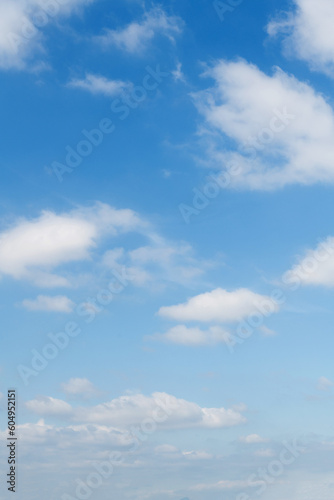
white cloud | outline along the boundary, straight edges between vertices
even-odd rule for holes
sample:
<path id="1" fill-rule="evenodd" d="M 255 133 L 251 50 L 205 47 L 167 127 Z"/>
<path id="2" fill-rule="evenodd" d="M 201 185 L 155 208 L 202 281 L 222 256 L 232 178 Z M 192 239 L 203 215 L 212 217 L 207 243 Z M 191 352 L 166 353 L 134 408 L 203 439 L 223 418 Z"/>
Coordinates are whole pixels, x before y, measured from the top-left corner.
<path id="1" fill-rule="evenodd" d="M 169 16 L 160 8 L 155 8 L 144 14 L 142 21 L 135 21 L 123 28 L 115 30 L 107 30 L 103 36 L 97 38 L 104 46 L 114 45 L 130 53 L 140 53 L 144 51 L 155 36 L 160 35 L 166 36 L 173 42 L 175 35 L 180 34 L 182 30 L 183 23 L 180 18 L 173 16 Z"/>
<path id="2" fill-rule="evenodd" d="M 110 80 L 100 75 L 96 75 L 88 73 L 84 79 L 72 79 L 68 84 L 69 87 L 82 89 L 87 91 L 93 94 L 102 94 L 107 96 L 112 97 L 130 89 L 133 85 L 129 82 L 125 82 L 120 80 Z"/>
<path id="3" fill-rule="evenodd" d="M 158 314 L 167 318 L 179 321 L 185 321 L 218 322 L 227 323 L 240 321 L 260 308 L 263 304 L 267 304 L 275 312 L 279 310 L 278 305 L 269 297 L 257 294 L 247 289 L 241 289 L 231 292 L 219 288 L 210 292 L 204 293 L 189 299 L 186 303 L 173 306 L 161 307 Z"/>
<path id="4" fill-rule="evenodd" d="M 64 401 L 50 397 L 40 397 L 40 398 L 27 402 L 26 405 L 27 409 L 37 414 L 44 416 L 57 416 L 61 417 L 70 416 L 72 413 L 72 409 L 71 405 Z"/>
<path id="5" fill-rule="evenodd" d="M 267 441 L 266 439 L 262 437 L 257 434 L 250 434 L 252 435 L 244 436 L 240 437 L 239 441 L 243 443 L 250 444 L 254 444 L 263 443 Z"/>
<path id="6" fill-rule="evenodd" d="M 288 55 L 293 54 L 299 58 L 309 63 L 312 69 L 319 70 L 334 76 L 334 34 L 333 30 L 334 20 L 334 3 L 330 0 L 292 0 L 295 8 L 293 12 L 286 13 L 275 19 L 270 22 L 267 28 L 268 34 L 275 37 L 278 33 L 282 33 L 284 37 L 284 48 Z"/>
<path id="7" fill-rule="evenodd" d="M 57 450 L 57 453 L 65 452 L 67 454 L 74 449 L 74 454 L 78 454 L 78 452 L 82 447 L 87 448 L 87 446 L 100 448 L 103 446 L 116 447 L 125 447 L 128 443 L 128 437 L 125 431 L 107 426 L 90 424 L 88 425 L 77 425 L 59 426 L 49 425 L 45 423 L 44 418 L 35 423 L 27 423 L 18 425 L 17 429 L 20 434 L 20 438 L 24 446 L 30 445 L 34 447 L 37 445 L 43 445 L 46 453 L 49 447 Z"/>
<path id="8" fill-rule="evenodd" d="M 168 343 L 190 346 L 215 345 L 221 343 L 227 343 L 230 335 L 227 331 L 218 326 L 214 326 L 205 331 L 204 331 L 197 327 L 190 328 L 184 325 L 177 325 L 163 334 L 156 334 L 147 338 L 149 339 L 161 341 Z"/>
<path id="9" fill-rule="evenodd" d="M 56 296 L 52 297 L 48 296 L 40 295 L 34 300 L 27 299 L 23 300 L 22 304 L 27 310 L 32 311 L 45 311 L 60 312 L 69 313 L 73 311 L 74 304 L 68 297 L 64 296 Z"/>
<path id="10" fill-rule="evenodd" d="M 42 0 L 2 0 L 0 4 L 0 68 L 6 69 L 13 68 L 22 69 L 27 67 L 27 64 L 33 55 L 44 52 L 42 29 L 37 26 L 45 26 L 54 21 L 53 19 L 63 15 L 67 16 L 71 14 L 79 7 L 90 3 L 95 0 L 69 0 L 65 2 L 52 2 L 53 8 L 50 9 Z"/>
<path id="11" fill-rule="evenodd" d="M 185 76 L 182 70 L 182 64 L 179 62 L 178 62 L 175 70 L 172 71 L 172 75 L 175 81 L 177 82 L 179 81 L 184 83 L 185 81 Z"/>
<path id="12" fill-rule="evenodd" d="M 246 420 L 242 414 L 235 409 L 215 408 L 202 408 L 197 404 L 163 393 L 155 393 L 150 396 L 145 396 L 141 394 L 123 396 L 105 403 L 90 407 L 73 407 L 64 401 L 48 397 L 43 397 L 26 402 L 26 406 L 30 411 L 43 417 L 54 416 L 62 417 L 68 420 L 85 424 L 105 425 L 125 429 L 132 425 L 139 424 L 149 417 L 157 418 L 158 425 L 165 429 L 188 428 L 204 428 L 208 429 L 228 427 L 243 424 Z"/>
<path id="13" fill-rule="evenodd" d="M 317 386 L 318 390 L 323 391 L 327 391 L 333 387 L 334 386 L 334 382 L 325 377 L 320 377 L 318 381 L 318 385 Z"/>
<path id="14" fill-rule="evenodd" d="M 284 275 L 284 281 L 287 283 L 295 284 L 296 286 L 300 284 L 305 285 L 320 285 L 330 287 L 334 286 L 334 237 L 329 237 L 318 245 L 315 249 L 311 249 L 307 251 L 304 257 L 300 259 L 296 265 Z"/>
<path id="15" fill-rule="evenodd" d="M 214 78 L 215 86 L 194 95 L 195 102 L 205 119 L 205 125 L 211 148 L 209 152 L 210 161 L 217 167 L 225 171 L 233 163 L 236 167 L 234 172 L 230 177 L 229 187 L 255 189 L 276 189 L 289 184 L 311 184 L 319 182 L 334 183 L 334 114 L 332 108 L 321 94 L 317 94 L 313 88 L 276 68 L 272 76 L 265 74 L 256 67 L 242 60 L 234 62 L 219 61 L 214 67 L 207 71 L 206 76 Z M 227 136 L 232 141 L 233 147 L 225 147 Z"/>
<path id="16" fill-rule="evenodd" d="M 158 292 L 173 283 L 188 285 L 195 282 L 202 277 L 206 270 L 216 265 L 216 262 L 197 259 L 191 246 L 181 242 L 177 243 L 168 241 L 157 233 L 150 223 L 130 209 L 116 209 L 106 204 L 97 203 L 90 207 L 80 207 L 68 212 L 60 213 L 45 211 L 33 219 L 18 218 L 8 227 L 0 232 L 0 276 L 7 275 L 15 279 L 26 280 L 37 286 L 47 288 L 68 287 L 85 284 L 94 276 L 85 270 L 93 268 L 93 263 L 97 264 L 99 273 L 122 272 L 133 286 L 146 287 Z M 133 244 L 126 248 L 110 245 L 115 239 L 125 233 L 133 233 L 141 236 L 141 246 L 145 241 L 145 246 L 137 247 Z M 37 309 L 43 300 L 43 307 L 51 306 L 51 300 L 42 298 L 35 305 L 30 301 L 25 301 L 24 306 Z M 62 299 L 64 310 L 66 299 Z"/>
<path id="17" fill-rule="evenodd" d="M 5 274 L 17 279 L 27 279 L 41 287 L 69 286 L 69 281 L 64 277 L 53 274 L 49 271 L 62 264 L 78 261 L 89 260 L 93 249 L 97 246 L 97 241 L 104 235 L 110 234 L 114 236 L 120 233 L 130 231 L 140 231 L 146 224 L 131 210 L 117 210 L 105 204 L 98 203 L 90 208 L 81 208 L 58 215 L 49 211 L 45 211 L 38 217 L 32 220 L 24 219 L 19 219 L 8 229 L 0 233 L 0 274 Z"/>
<path id="18" fill-rule="evenodd" d="M 87 398 L 93 397 L 98 394 L 98 391 L 92 383 L 88 379 L 84 378 L 72 378 L 67 382 L 62 384 L 62 388 L 65 393 L 69 396 L 81 396 Z"/>
<path id="19" fill-rule="evenodd" d="M 97 236 L 97 231 L 95 226 L 87 221 L 70 215 L 57 215 L 51 212 L 44 212 L 40 217 L 32 221 L 24 220 L 18 222 L 13 228 L 0 234 L 0 256 L 1 260 L 0 271 L 16 278 L 29 277 L 31 268 L 55 266 L 65 262 L 87 259 L 89 255 L 89 249 L 94 246 L 94 241 Z"/>
<path id="20" fill-rule="evenodd" d="M 112 268 L 120 265 L 125 266 L 128 273 L 132 278 L 132 283 L 136 286 L 144 286 L 148 285 L 152 288 L 153 283 L 159 281 L 161 288 L 168 282 L 181 284 L 182 285 L 190 283 L 202 276 L 205 270 L 213 266 L 213 262 L 199 260 L 193 256 L 194 252 L 190 245 L 181 243 L 177 244 L 167 241 L 156 233 L 152 232 L 147 234 L 150 241 L 148 245 L 139 247 L 133 250 L 126 251 L 124 248 L 116 248 L 112 250 L 108 250 L 103 257 L 103 264 L 107 267 Z"/>

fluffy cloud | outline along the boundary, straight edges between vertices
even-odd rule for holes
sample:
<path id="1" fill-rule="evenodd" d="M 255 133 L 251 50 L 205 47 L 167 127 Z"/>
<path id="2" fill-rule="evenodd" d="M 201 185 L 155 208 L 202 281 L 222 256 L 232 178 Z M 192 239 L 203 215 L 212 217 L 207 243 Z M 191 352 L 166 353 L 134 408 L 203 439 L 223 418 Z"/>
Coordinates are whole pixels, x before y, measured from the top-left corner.
<path id="1" fill-rule="evenodd" d="M 118 80 L 110 80 L 102 76 L 88 73 L 84 79 L 72 79 L 68 84 L 69 87 L 82 89 L 87 91 L 93 94 L 102 94 L 107 96 L 112 97 L 130 89 L 133 85 L 131 83 Z"/>
<path id="2" fill-rule="evenodd" d="M 16 279 L 28 280 L 36 286 L 49 288 L 74 286 L 78 283 L 86 282 L 92 277 L 85 269 L 92 268 L 93 258 L 100 272 L 122 272 L 131 282 L 133 286 L 149 286 L 151 290 L 162 290 L 171 283 L 187 285 L 202 277 L 206 270 L 216 265 L 214 262 L 201 260 L 195 257 L 191 246 L 183 243 L 176 243 L 168 241 L 155 231 L 152 225 L 130 209 L 116 209 L 106 204 L 98 203 L 90 207 L 80 207 L 65 213 L 59 213 L 44 211 L 37 217 L 32 219 L 20 218 L 16 220 L 8 227 L 0 232 L 0 275 L 6 275 Z M 31 310 L 70 310 L 71 304 L 66 298 L 41 296 L 34 301 L 24 300 L 24 306 Z M 127 248 L 110 246 L 110 242 L 126 233 L 140 234 L 142 247 L 133 245 Z M 75 262 L 76 275 L 72 270 Z"/>
<path id="3" fill-rule="evenodd" d="M 46 287 L 69 286 L 69 283 L 65 277 L 53 274 L 49 271 L 60 265 L 76 261 L 89 260 L 91 251 L 97 246 L 97 241 L 104 235 L 109 234 L 114 236 L 120 233 L 134 230 L 138 231 L 144 227 L 144 222 L 131 210 L 117 210 L 105 204 L 98 203 L 94 207 L 77 209 L 60 215 L 45 210 L 36 220 L 20 219 L 8 229 L 0 233 L 0 273 L 11 276 L 17 279 L 27 279 L 39 286 Z"/>
<path id="4" fill-rule="evenodd" d="M 143 20 L 132 22 L 124 28 L 113 30 L 107 30 L 103 36 L 97 38 L 105 46 L 113 45 L 130 53 L 141 53 L 146 49 L 150 41 L 157 35 L 162 35 L 167 37 L 173 42 L 176 35 L 181 33 L 183 23 L 180 18 L 173 16 L 169 16 L 160 8 L 155 8 L 144 14 Z"/>
<path id="5" fill-rule="evenodd" d="M 210 292 L 204 293 L 189 299 L 186 303 L 173 306 L 163 307 L 159 309 L 159 315 L 175 320 L 180 321 L 220 322 L 227 323 L 240 321 L 257 310 L 264 304 L 269 304 L 273 311 L 278 311 L 278 305 L 269 297 L 257 294 L 247 289 L 241 289 L 231 292 L 219 288 Z"/>
<path id="6" fill-rule="evenodd" d="M 69 396 L 81 396 L 87 398 L 95 396 L 98 392 L 94 385 L 88 379 L 84 378 L 71 378 L 67 383 L 62 384 L 62 388 L 65 393 Z"/>
<path id="7" fill-rule="evenodd" d="M 311 249 L 307 251 L 304 257 L 300 259 L 298 263 L 284 275 L 284 282 L 299 285 L 320 285 L 330 287 L 334 286 L 334 237 L 329 237 L 318 245 L 315 249 Z"/>
<path id="8" fill-rule="evenodd" d="M 41 397 L 41 398 L 27 402 L 26 407 L 31 411 L 37 414 L 45 416 L 55 416 L 64 417 L 72 415 L 72 409 L 71 405 L 64 401 L 50 397 Z"/>
<path id="9" fill-rule="evenodd" d="M 90 3 L 95 0 L 79 0 L 57 1 L 48 3 L 41 0 L 2 0 L 0 4 L 0 68 L 6 69 L 13 68 L 24 69 L 27 65 L 27 61 L 37 52 L 44 53 L 42 28 L 59 16 L 69 15 L 79 7 Z"/>
<path id="10" fill-rule="evenodd" d="M 168 343 L 190 346 L 215 345 L 221 343 L 227 343 L 230 335 L 227 331 L 218 326 L 214 326 L 205 331 L 197 327 L 190 328 L 184 325 L 177 325 L 163 334 L 156 334 L 147 338 L 149 339 L 161 341 Z"/>
<path id="11" fill-rule="evenodd" d="M 242 424 L 247 420 L 238 410 L 221 408 L 202 408 L 197 404 L 163 393 L 155 393 L 150 396 L 145 396 L 141 394 L 123 396 L 106 403 L 90 407 L 73 407 L 64 401 L 48 397 L 43 397 L 26 402 L 26 407 L 32 412 L 43 417 L 56 416 L 75 422 L 116 427 L 122 429 L 126 429 L 133 425 L 139 424 L 153 416 L 162 428 L 168 429 L 187 428 L 204 428 L 208 429 L 228 427 Z"/>
<path id="12" fill-rule="evenodd" d="M 34 300 L 27 299 L 23 300 L 22 304 L 27 310 L 32 311 L 47 311 L 69 313 L 73 311 L 74 303 L 70 299 L 65 296 L 56 296 L 52 297 L 48 296 L 40 295 Z"/>
<path id="13" fill-rule="evenodd" d="M 272 76 L 265 74 L 252 64 L 241 60 L 234 62 L 221 61 L 207 71 L 206 76 L 214 78 L 215 86 L 196 94 L 194 98 L 199 110 L 204 117 L 206 127 L 211 134 L 211 138 L 209 155 L 211 163 L 222 170 L 231 170 L 229 186 L 253 189 L 276 189 L 288 184 L 311 184 L 319 182 L 334 183 L 334 169 L 332 160 L 334 155 L 334 115 L 332 107 L 328 104 L 322 95 L 318 94 L 308 85 L 276 68 Z M 233 149 L 225 147 L 226 137 L 234 144 Z"/>
<path id="14" fill-rule="evenodd" d="M 313 69 L 320 70 L 334 77 L 334 35 L 333 31 L 334 17 L 334 3 L 330 0 L 317 0 L 317 2 L 310 0 L 293 0 L 295 10 L 271 21 L 267 28 L 269 35 L 275 36 L 279 33 L 283 34 L 285 51 L 289 54 L 293 54 L 299 58 L 309 63 Z"/>

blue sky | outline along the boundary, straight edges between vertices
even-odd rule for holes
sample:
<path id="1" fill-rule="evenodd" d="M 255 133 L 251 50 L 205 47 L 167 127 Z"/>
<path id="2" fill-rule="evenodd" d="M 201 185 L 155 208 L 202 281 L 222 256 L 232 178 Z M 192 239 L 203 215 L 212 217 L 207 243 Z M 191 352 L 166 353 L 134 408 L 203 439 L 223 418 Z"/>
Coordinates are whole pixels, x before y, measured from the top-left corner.
<path id="1" fill-rule="evenodd" d="M 334 108 L 332 87 L 334 75 L 333 6 L 330 0 L 311 2 L 307 0 L 161 2 L 85 0 L 3 0 L 0 9 L 1 132 L 0 275 L 3 341 L 1 351 L 1 437 L 6 438 L 6 393 L 13 386 L 18 394 L 19 475 L 17 497 L 23 500 L 79 500 L 83 498 L 131 500 L 247 500 L 251 498 L 307 500 L 332 499 L 333 480 L 328 466 L 333 453 L 333 342 L 334 232 L 332 219 L 334 172 Z M 7 470 L 5 445 L 1 446 L 1 470 Z M 0 481 L 4 499 L 11 494 Z M 118 454 L 116 466 L 110 454 Z"/>

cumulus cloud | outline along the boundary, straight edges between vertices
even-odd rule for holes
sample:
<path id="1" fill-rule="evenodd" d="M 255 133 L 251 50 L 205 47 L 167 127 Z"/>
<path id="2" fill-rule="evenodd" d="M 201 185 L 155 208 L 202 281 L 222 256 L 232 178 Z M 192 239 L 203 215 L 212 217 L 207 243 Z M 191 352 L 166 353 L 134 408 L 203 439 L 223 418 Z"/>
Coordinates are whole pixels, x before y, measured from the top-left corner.
<path id="1" fill-rule="evenodd" d="M 65 2 L 52 2 L 53 8 L 48 7 L 42 0 L 2 0 L 0 4 L 0 68 L 5 69 L 14 68 L 21 69 L 26 68 L 29 60 L 37 53 L 41 53 L 45 51 L 43 42 L 44 40 L 41 26 L 45 26 L 60 16 L 68 16 L 74 12 L 78 7 L 86 5 L 95 0 L 69 0 Z"/>
<path id="2" fill-rule="evenodd" d="M 138 231 L 144 226 L 144 222 L 131 210 L 118 210 L 105 204 L 98 203 L 94 206 L 89 208 L 79 208 L 67 213 L 59 214 L 49 211 L 45 211 L 38 217 L 34 219 L 19 219 L 9 228 L 0 233 L 0 274 L 8 275 L 16 279 L 27 279 L 37 285 L 44 287 L 69 286 L 70 284 L 65 277 L 53 274 L 49 271 L 63 264 L 90 259 L 91 252 L 97 245 L 98 240 L 104 235 L 108 234 L 114 236 L 120 233 L 134 230 Z"/>
<path id="3" fill-rule="evenodd" d="M 72 396 L 76 397 L 80 396 L 86 399 L 87 398 L 93 397 L 98 394 L 97 388 L 88 379 L 84 378 L 72 378 L 67 382 L 62 384 L 62 389 L 68 396 Z"/>
<path id="4" fill-rule="evenodd" d="M 204 293 L 191 298 L 186 303 L 173 306 L 161 307 L 158 314 L 169 319 L 180 321 L 191 321 L 228 323 L 240 321 L 260 308 L 263 303 L 269 304 L 274 312 L 278 311 L 279 307 L 271 298 L 253 292 L 247 289 L 241 289 L 230 292 L 220 288 Z"/>
<path id="5" fill-rule="evenodd" d="M 307 250 L 304 257 L 300 259 L 295 266 L 284 275 L 284 282 L 296 285 L 317 285 L 330 287 L 334 286 L 334 237 L 330 237 L 319 243 L 315 249 Z"/>
<path id="6" fill-rule="evenodd" d="M 73 79 L 68 83 L 68 87 L 76 88 L 84 90 L 89 92 L 93 94 L 102 94 L 107 96 L 112 97 L 130 89 L 132 87 L 132 83 L 119 80 L 111 80 L 104 77 L 100 75 L 96 75 L 89 73 L 87 73 L 84 79 Z"/>
<path id="7" fill-rule="evenodd" d="M 18 280 L 26 280 L 36 286 L 44 288 L 70 287 L 90 279 L 90 275 L 81 270 L 92 266 L 93 260 L 99 267 L 99 272 L 122 272 L 133 286 L 148 287 L 152 290 L 161 290 L 173 283 L 188 285 L 201 278 L 207 269 L 217 265 L 214 261 L 205 261 L 196 257 L 192 247 L 184 242 L 177 243 L 167 240 L 159 234 L 151 224 L 131 209 L 117 209 L 99 202 L 89 207 L 79 207 L 68 212 L 58 213 L 51 211 L 44 211 L 35 218 L 18 218 L 5 229 L 0 230 L 0 276 L 6 275 Z M 71 303 L 62 298 L 47 298 L 43 295 L 34 301 L 25 300 L 23 305 L 31 310 L 58 308 L 64 311 L 70 309 Z M 125 248 L 109 244 L 126 233 L 141 235 L 140 245 L 132 244 Z M 75 271 L 73 266 L 76 262 Z"/>
<path id="8" fill-rule="evenodd" d="M 145 396 L 141 394 L 123 396 L 102 404 L 90 407 L 73 407 L 64 401 L 49 397 L 41 397 L 27 402 L 26 407 L 32 412 L 43 417 L 56 416 L 75 422 L 79 422 L 83 424 L 90 424 L 111 426 L 123 429 L 129 428 L 129 426 L 139 424 L 149 417 L 155 418 L 161 427 L 166 429 L 189 428 L 204 428 L 209 429 L 229 427 L 242 424 L 247 420 L 238 410 L 221 408 L 203 408 L 196 404 L 165 393 L 155 393 L 150 396 Z"/>
<path id="9" fill-rule="evenodd" d="M 228 184 L 232 188 L 241 188 L 266 190 L 280 188 L 289 184 L 311 184 L 321 182 L 334 183 L 334 168 L 332 159 L 334 155 L 334 114 L 332 108 L 322 95 L 318 93 L 309 85 L 304 83 L 276 68 L 272 75 L 267 75 L 254 65 L 242 60 L 234 62 L 220 61 L 206 72 L 206 76 L 214 78 L 215 85 L 194 95 L 194 100 L 205 121 L 205 126 L 211 138 L 209 155 L 211 163 L 217 168 L 233 171 Z M 227 137 L 232 147 L 225 147 Z"/>
<path id="10" fill-rule="evenodd" d="M 44 416 L 57 416 L 61 417 L 70 416 L 72 412 L 72 408 L 71 405 L 64 401 L 50 397 L 40 397 L 40 398 L 26 402 L 27 409 L 37 414 Z"/>
<path id="11" fill-rule="evenodd" d="M 36 299 L 32 300 L 28 299 L 23 300 L 22 304 L 24 308 L 30 311 L 45 311 L 58 312 L 69 313 L 73 311 L 74 304 L 68 297 L 64 296 L 56 296 L 52 297 L 48 296 L 40 295 Z"/>
<path id="12" fill-rule="evenodd" d="M 284 13 L 272 20 L 266 29 L 271 37 L 281 33 L 283 37 L 284 49 L 288 55 L 292 54 L 300 59 L 308 62 L 313 69 L 322 71 L 334 77 L 334 35 L 333 31 L 334 17 L 334 3 L 330 0 L 317 0 L 317 2 L 310 0 L 293 0 L 294 10 L 287 13 Z"/>
<path id="13" fill-rule="evenodd" d="M 105 34 L 97 38 L 105 46 L 113 45 L 129 53 L 140 53 L 146 50 L 149 44 L 155 36 L 160 35 L 167 37 L 172 41 L 174 41 L 175 36 L 181 33 L 183 24 L 182 20 L 175 16 L 169 16 L 160 8 L 155 8 L 145 13 L 141 21 L 134 21 L 125 27 L 114 30 L 107 30 Z"/>
<path id="14" fill-rule="evenodd" d="M 146 339 L 156 340 L 164 342 L 188 346 L 192 346 L 215 345 L 221 343 L 225 343 L 229 341 L 230 335 L 227 331 L 217 326 L 210 327 L 208 330 L 203 330 L 197 327 L 193 327 L 191 328 L 184 325 L 177 325 L 163 334 L 156 334 Z"/>

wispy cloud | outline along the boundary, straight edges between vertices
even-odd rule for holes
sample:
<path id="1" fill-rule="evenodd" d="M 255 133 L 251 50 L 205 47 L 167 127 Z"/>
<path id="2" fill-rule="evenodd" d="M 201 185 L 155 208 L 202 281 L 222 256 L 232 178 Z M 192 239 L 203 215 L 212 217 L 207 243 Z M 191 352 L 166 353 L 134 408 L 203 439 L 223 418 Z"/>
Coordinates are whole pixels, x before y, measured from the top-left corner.
<path id="1" fill-rule="evenodd" d="M 23 300 L 22 304 L 24 308 L 30 311 L 45 311 L 56 312 L 69 313 L 73 311 L 74 304 L 68 297 L 64 296 L 56 296 L 52 297 L 43 295 L 39 295 L 36 299 L 32 300 L 28 299 Z"/>
<path id="2" fill-rule="evenodd" d="M 120 265 L 124 266 L 132 277 L 132 283 L 136 286 L 151 286 L 159 282 L 160 288 L 165 286 L 169 283 L 177 283 L 183 285 L 188 285 L 201 278 L 206 271 L 217 264 L 212 261 L 207 261 L 196 257 L 193 249 L 189 244 L 183 243 L 176 243 L 166 240 L 154 231 L 147 234 L 150 240 L 148 245 L 138 247 L 134 249 L 116 248 L 112 250 L 108 250 L 103 257 L 103 265 L 107 268 L 112 268 Z"/>
<path id="3" fill-rule="evenodd" d="M 105 34 L 96 38 L 105 46 L 113 45 L 127 52 L 134 54 L 144 52 L 148 47 L 150 43 L 157 35 L 167 37 L 173 42 L 176 36 L 182 32 L 183 22 L 179 17 L 167 15 L 165 11 L 160 8 L 154 8 L 144 14 L 143 18 L 139 21 L 135 21 L 129 24 L 125 27 L 114 30 L 106 30 Z"/>
<path id="4" fill-rule="evenodd" d="M 111 97 L 115 96 L 119 94 L 132 88 L 132 83 L 119 80 L 111 80 L 104 77 L 100 75 L 96 75 L 89 73 L 87 73 L 84 79 L 73 79 L 68 83 L 68 87 L 81 89 L 89 92 L 93 94 L 102 94 Z"/>
<path id="5" fill-rule="evenodd" d="M 182 65 L 179 61 L 176 66 L 175 70 L 172 71 L 172 75 L 174 79 L 177 83 L 179 81 L 181 82 L 185 82 L 185 76 L 182 70 Z"/>

